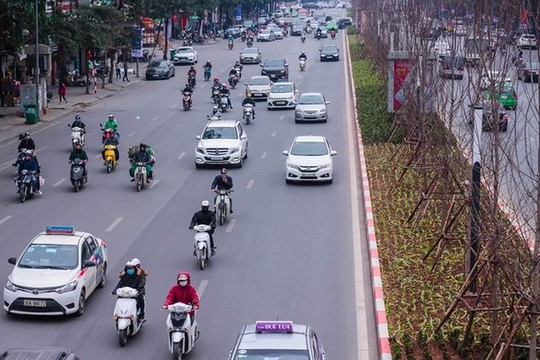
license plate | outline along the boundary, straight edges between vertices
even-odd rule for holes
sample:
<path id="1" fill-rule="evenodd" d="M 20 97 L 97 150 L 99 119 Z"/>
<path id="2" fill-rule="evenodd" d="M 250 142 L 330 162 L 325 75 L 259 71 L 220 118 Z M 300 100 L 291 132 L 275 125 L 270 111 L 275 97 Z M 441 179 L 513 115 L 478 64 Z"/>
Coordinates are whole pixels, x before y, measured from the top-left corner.
<path id="1" fill-rule="evenodd" d="M 46 301 L 40 300 L 23 300 L 23 306 L 34 307 L 46 307 Z"/>
<path id="2" fill-rule="evenodd" d="M 276 101 L 275 104 L 278 105 L 286 105 L 287 102 L 285 101 Z"/>
<path id="3" fill-rule="evenodd" d="M 154 77 L 158 77 L 160 76 L 156 74 L 154 75 L 152 76 Z"/>
<path id="4" fill-rule="evenodd" d="M 258 93 L 257 93 L 253 93 L 251 94 L 255 97 L 259 97 L 263 95 Z"/>
<path id="5" fill-rule="evenodd" d="M 224 159 L 221 157 L 211 157 L 211 160 L 216 161 L 220 161 Z"/>

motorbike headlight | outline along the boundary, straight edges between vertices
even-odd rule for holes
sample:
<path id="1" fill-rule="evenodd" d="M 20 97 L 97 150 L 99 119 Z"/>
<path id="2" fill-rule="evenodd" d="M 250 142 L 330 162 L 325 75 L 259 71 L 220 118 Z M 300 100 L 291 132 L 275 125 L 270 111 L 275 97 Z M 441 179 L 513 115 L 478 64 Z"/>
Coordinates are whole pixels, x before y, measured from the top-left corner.
<path id="1" fill-rule="evenodd" d="M 13 292 L 17 292 L 19 289 L 19 287 L 18 287 L 14 284 L 8 279 L 7 284 L 6 282 L 5 288 L 9 291 Z"/>
<path id="2" fill-rule="evenodd" d="M 197 146 L 196 150 L 198 153 L 205 154 L 205 150 L 204 147 L 200 146 Z"/>
<path id="3" fill-rule="evenodd" d="M 56 288 L 55 291 L 56 293 L 61 294 L 73 291 L 77 288 L 78 281 L 76 280 L 73 281 L 63 286 Z"/>
<path id="4" fill-rule="evenodd" d="M 230 148 L 229 153 L 232 154 L 237 152 L 241 149 L 238 147 L 232 147 L 234 148 Z"/>

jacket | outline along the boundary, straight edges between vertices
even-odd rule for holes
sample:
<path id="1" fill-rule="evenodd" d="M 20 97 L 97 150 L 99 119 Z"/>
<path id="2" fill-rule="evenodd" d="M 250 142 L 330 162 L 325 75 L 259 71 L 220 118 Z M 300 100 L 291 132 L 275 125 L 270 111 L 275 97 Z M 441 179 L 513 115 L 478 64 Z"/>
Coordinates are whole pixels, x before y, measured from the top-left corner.
<path id="1" fill-rule="evenodd" d="M 34 150 L 35 150 L 35 144 L 32 138 L 23 138 L 25 139 L 21 140 L 17 148 L 19 152 L 23 149 Z"/>
<path id="2" fill-rule="evenodd" d="M 181 302 L 186 304 L 190 304 L 194 306 L 199 306 L 199 297 L 195 288 L 191 284 L 190 272 L 181 272 L 177 275 L 177 279 L 182 274 L 186 275 L 188 280 L 187 285 L 183 287 L 177 284 L 173 285 L 169 291 L 163 306 L 171 305 L 177 302 Z"/>
<path id="3" fill-rule="evenodd" d="M 39 167 L 37 161 L 33 158 L 31 158 L 27 160 L 25 159 L 21 160 L 18 165 L 18 171 L 25 170 L 36 172 L 40 171 L 39 170 Z"/>
<path id="4" fill-rule="evenodd" d="M 114 292 L 119 288 L 126 287 L 130 287 L 138 290 L 138 295 L 141 296 L 145 294 L 145 285 L 146 281 L 145 277 L 142 273 L 141 269 L 137 269 L 135 275 L 127 275 L 124 268 L 124 271 L 119 275 L 120 279 L 113 291 Z"/>
<path id="5" fill-rule="evenodd" d="M 110 120 L 109 118 L 105 123 L 103 127 L 105 129 L 109 129 L 107 128 L 113 129 L 116 133 L 118 126 L 116 119 Z"/>
<path id="6" fill-rule="evenodd" d="M 201 210 L 193 214 L 193 216 L 190 224 L 190 228 L 196 225 L 202 224 L 206 225 L 210 225 L 214 229 L 216 225 L 216 217 L 214 212 L 209 210 L 205 211 Z"/>
<path id="7" fill-rule="evenodd" d="M 73 150 L 70 155 L 69 160 L 72 161 L 77 158 L 81 159 L 82 160 L 88 160 L 88 158 L 87 153 L 83 150 L 77 151 L 79 150 Z"/>
<path id="8" fill-rule="evenodd" d="M 227 175 L 226 177 L 227 181 L 228 182 L 223 181 L 222 176 L 223 175 L 217 175 L 214 179 L 211 185 L 211 189 L 213 190 L 217 188 L 217 190 L 228 190 L 232 189 L 233 185 L 233 181 L 231 177 Z"/>

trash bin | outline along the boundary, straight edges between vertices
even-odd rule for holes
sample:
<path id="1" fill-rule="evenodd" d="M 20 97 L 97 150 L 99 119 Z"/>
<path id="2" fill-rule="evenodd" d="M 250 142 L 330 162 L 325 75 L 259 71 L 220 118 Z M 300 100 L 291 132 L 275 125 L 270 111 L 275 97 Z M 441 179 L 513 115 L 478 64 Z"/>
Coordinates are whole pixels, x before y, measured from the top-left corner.
<path id="1" fill-rule="evenodd" d="M 28 124 L 36 124 L 38 120 L 38 117 L 36 105 L 25 105 L 24 108 L 25 112 L 26 122 Z"/>
<path id="2" fill-rule="evenodd" d="M 173 61 L 176 53 L 176 49 L 170 49 L 169 52 L 170 57 L 170 61 Z"/>

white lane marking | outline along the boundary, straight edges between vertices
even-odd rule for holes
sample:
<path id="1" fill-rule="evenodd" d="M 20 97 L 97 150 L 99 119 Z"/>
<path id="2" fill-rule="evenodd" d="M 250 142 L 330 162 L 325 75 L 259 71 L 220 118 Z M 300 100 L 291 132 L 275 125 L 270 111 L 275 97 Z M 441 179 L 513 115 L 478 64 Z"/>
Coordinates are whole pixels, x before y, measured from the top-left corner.
<path id="1" fill-rule="evenodd" d="M 160 180 L 158 179 L 154 179 L 156 180 L 153 180 L 149 187 L 151 190 L 156 184 L 157 186 L 157 182 L 158 184 Z"/>
<path id="2" fill-rule="evenodd" d="M 205 83 L 204 83 L 200 85 L 200 89 L 201 88 L 205 87 Z"/>
<path id="3" fill-rule="evenodd" d="M 281 115 L 279 119 L 279 120 L 283 120 L 284 119 L 284 115 Z"/>
<path id="4" fill-rule="evenodd" d="M 246 187 L 247 189 L 251 189 L 254 183 L 254 179 L 250 179 L 248 182 L 247 186 Z"/>
<path id="5" fill-rule="evenodd" d="M 200 285 L 199 286 L 197 290 L 198 294 L 200 300 L 201 299 L 208 284 L 208 280 L 202 280 Z"/>
<path id="6" fill-rule="evenodd" d="M 265 159 L 267 155 L 267 152 L 265 152 L 261 155 L 261 159 Z"/>
<path id="7" fill-rule="evenodd" d="M 138 114 L 135 119 L 138 120 L 141 118 Z"/>
<path id="8" fill-rule="evenodd" d="M 123 219 L 122 217 L 118 217 L 105 231 L 108 232 L 112 232 L 114 229 Z"/>
<path id="9" fill-rule="evenodd" d="M 228 233 L 232 232 L 233 229 L 236 222 L 236 219 L 232 219 L 228 226 L 227 227 L 226 232 Z"/>
<path id="10" fill-rule="evenodd" d="M 4 224 L 6 222 L 13 216 L 10 215 L 8 215 L 6 216 L 0 220 L 0 225 Z"/>
<path id="11" fill-rule="evenodd" d="M 176 109 L 174 108 L 178 107 L 178 104 L 175 104 L 171 106 L 172 109 Z"/>
<path id="12" fill-rule="evenodd" d="M 97 155 L 93 158 L 98 159 L 102 157 L 102 155 L 100 154 Z"/>
<path id="13" fill-rule="evenodd" d="M 155 116 L 154 119 L 153 117 L 151 121 L 155 121 L 159 119 L 159 116 Z"/>
<path id="14" fill-rule="evenodd" d="M 0 165 L 0 172 L 5 170 L 8 169 L 11 165 L 12 167 L 12 161 L 8 161 Z"/>
<path id="15" fill-rule="evenodd" d="M 61 179 L 51 186 L 55 187 L 59 185 L 65 181 L 66 181 L 66 178 L 63 178 Z"/>
<path id="16" fill-rule="evenodd" d="M 127 137 L 131 137 L 136 134 L 136 132 L 132 132 L 128 134 Z"/>
<path id="17" fill-rule="evenodd" d="M 182 159 L 185 155 L 187 153 L 184 152 L 180 154 L 177 158 L 178 160 Z"/>
<path id="18" fill-rule="evenodd" d="M 271 137 L 275 137 L 277 133 L 276 132 L 275 130 L 273 133 L 272 131 Z"/>

